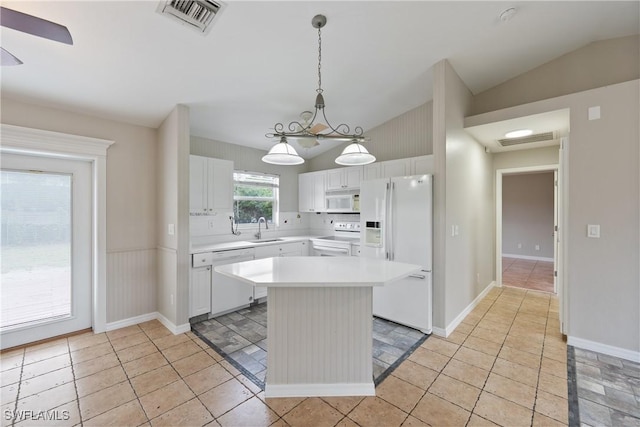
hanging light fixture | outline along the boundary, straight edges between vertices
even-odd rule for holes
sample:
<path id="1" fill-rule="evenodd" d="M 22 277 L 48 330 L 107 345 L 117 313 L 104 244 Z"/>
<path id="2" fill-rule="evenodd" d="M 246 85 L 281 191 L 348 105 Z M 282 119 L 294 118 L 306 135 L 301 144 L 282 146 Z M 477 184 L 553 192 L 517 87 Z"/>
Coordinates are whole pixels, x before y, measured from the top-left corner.
<path id="1" fill-rule="evenodd" d="M 280 141 L 272 147 L 266 155 L 262 157 L 262 162 L 278 165 L 295 165 L 302 164 L 305 160 L 299 156 L 295 149 L 288 143 L 286 137 L 282 136 Z"/>
<path id="2" fill-rule="evenodd" d="M 321 30 L 326 24 L 327 20 L 324 15 L 315 15 L 312 20 L 312 26 L 318 30 L 318 85 L 314 112 L 303 112 L 301 121 L 293 121 L 289 123 L 286 131 L 283 123 L 275 123 L 274 131 L 265 135 L 269 138 L 279 138 L 280 142 L 274 145 L 267 155 L 263 157 L 263 161 L 275 164 L 299 164 L 304 161 L 287 142 L 287 139 L 296 139 L 303 140 L 301 146 L 310 147 L 324 140 L 344 142 L 351 142 L 335 161 L 341 165 L 362 165 L 374 162 L 376 158 L 368 152 L 362 144 L 370 139 L 364 136 L 362 127 L 358 126 L 354 128 L 353 133 L 348 125 L 343 123 L 334 127 L 328 120 L 325 113 L 325 103 L 323 95 L 321 72 L 322 47 Z M 301 160 L 296 163 L 289 162 L 285 163 L 275 163 L 286 157 L 269 157 L 273 150 L 290 150 Z M 317 118 L 323 118 L 325 124 L 315 122 Z"/>

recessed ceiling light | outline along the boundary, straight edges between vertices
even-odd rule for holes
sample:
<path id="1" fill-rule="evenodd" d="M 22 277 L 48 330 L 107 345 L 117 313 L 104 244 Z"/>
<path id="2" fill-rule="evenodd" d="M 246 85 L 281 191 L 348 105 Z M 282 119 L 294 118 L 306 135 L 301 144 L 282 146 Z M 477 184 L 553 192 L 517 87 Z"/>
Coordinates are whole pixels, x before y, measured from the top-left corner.
<path id="1" fill-rule="evenodd" d="M 530 129 L 523 129 L 519 130 L 516 130 L 508 132 L 505 134 L 505 138 L 516 138 L 528 136 L 533 134 L 533 131 Z"/>

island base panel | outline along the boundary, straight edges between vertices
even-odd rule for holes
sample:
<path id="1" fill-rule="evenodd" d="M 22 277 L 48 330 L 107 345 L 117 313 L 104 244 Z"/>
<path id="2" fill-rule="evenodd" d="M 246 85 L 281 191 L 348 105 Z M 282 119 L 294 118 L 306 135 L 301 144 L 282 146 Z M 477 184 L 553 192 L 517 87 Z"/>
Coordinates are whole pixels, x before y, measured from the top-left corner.
<path id="1" fill-rule="evenodd" d="M 267 375 L 265 393 L 267 397 L 375 395 L 372 360 L 372 287 L 270 287 L 268 291 L 267 324 L 268 331 L 267 350 Z"/>

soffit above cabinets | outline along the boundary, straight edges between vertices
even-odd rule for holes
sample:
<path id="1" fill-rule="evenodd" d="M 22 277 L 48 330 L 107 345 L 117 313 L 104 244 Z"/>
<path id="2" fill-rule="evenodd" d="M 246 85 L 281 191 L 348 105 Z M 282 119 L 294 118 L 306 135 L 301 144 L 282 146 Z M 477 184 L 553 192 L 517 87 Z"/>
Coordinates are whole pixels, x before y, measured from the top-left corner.
<path id="1" fill-rule="evenodd" d="M 465 130 L 491 152 L 499 152 L 538 148 L 547 146 L 560 145 L 560 138 L 569 135 L 569 109 L 562 109 L 533 115 L 475 125 L 468 125 L 472 120 L 465 120 Z M 505 133 L 522 129 L 529 129 L 534 133 L 527 137 L 513 139 L 515 143 L 505 142 Z"/>

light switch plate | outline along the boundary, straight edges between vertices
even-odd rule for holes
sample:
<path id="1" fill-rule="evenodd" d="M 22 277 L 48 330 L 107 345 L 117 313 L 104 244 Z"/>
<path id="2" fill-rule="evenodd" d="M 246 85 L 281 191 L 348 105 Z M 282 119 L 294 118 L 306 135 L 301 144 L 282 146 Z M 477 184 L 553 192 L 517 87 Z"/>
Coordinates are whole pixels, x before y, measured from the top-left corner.
<path id="1" fill-rule="evenodd" d="M 175 224 L 168 224 L 168 235 L 175 235 Z"/>
<path id="2" fill-rule="evenodd" d="M 595 224 L 588 224 L 587 227 L 587 237 L 592 238 L 600 238 L 600 226 Z"/>
<path id="3" fill-rule="evenodd" d="M 596 106 L 592 107 L 589 107 L 588 112 L 588 120 L 595 120 L 600 119 L 601 115 L 600 106 Z"/>

